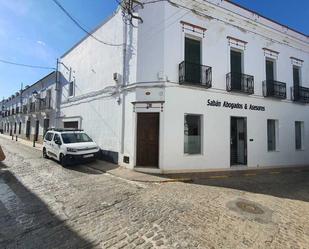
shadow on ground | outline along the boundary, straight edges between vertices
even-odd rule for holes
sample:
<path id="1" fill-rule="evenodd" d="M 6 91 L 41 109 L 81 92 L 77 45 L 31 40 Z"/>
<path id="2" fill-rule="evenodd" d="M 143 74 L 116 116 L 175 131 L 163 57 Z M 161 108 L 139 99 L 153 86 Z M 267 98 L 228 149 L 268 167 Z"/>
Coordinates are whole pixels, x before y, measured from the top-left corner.
<path id="1" fill-rule="evenodd" d="M 91 242 L 83 238 L 67 226 L 64 221 L 55 216 L 44 202 L 28 189 L 8 170 L 2 170 L 7 167 L 4 164 L 0 163 L 0 248 L 92 248 L 93 246 Z"/>
<path id="2" fill-rule="evenodd" d="M 194 179 L 193 182 L 195 184 L 211 186 L 234 189 L 248 192 L 269 195 L 281 198 L 285 198 L 309 202 L 309 171 L 304 171 L 295 173 L 286 172 L 279 174 L 265 174 L 253 176 L 232 176 L 228 178 L 218 179 Z"/>

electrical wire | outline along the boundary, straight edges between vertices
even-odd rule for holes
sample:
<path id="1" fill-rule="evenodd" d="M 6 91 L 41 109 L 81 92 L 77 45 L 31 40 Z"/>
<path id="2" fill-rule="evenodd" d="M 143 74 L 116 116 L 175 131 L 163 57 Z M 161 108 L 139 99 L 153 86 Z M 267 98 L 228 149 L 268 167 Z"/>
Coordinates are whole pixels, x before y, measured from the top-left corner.
<path id="1" fill-rule="evenodd" d="M 0 58 L 0 62 L 3 63 L 12 65 L 25 67 L 34 68 L 41 69 L 54 70 L 56 69 L 52 67 L 42 66 L 33 65 L 20 63 L 13 62 L 1 59 Z"/>
<path id="2" fill-rule="evenodd" d="M 88 31 L 74 18 L 73 17 L 57 0 L 52 0 L 68 17 L 72 20 L 74 24 L 91 37 L 102 44 L 110 46 L 123 46 L 123 44 L 115 44 L 103 41 L 98 38 Z"/>

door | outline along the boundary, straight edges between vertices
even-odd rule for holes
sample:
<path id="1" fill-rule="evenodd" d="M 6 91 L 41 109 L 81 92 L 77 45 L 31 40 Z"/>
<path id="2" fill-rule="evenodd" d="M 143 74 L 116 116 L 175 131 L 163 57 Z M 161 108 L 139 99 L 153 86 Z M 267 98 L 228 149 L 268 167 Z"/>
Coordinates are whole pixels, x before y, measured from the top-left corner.
<path id="1" fill-rule="evenodd" d="M 201 60 L 201 42 L 198 40 L 191 39 L 189 38 L 185 38 L 185 77 L 187 82 L 192 83 L 200 83 L 201 81 L 201 66 L 200 68 Z"/>
<path id="2" fill-rule="evenodd" d="M 241 52 L 237 51 L 231 50 L 230 60 L 231 70 L 231 85 L 232 89 L 236 90 L 240 90 L 242 89 L 241 85 L 242 73 L 242 56 Z"/>
<path id="3" fill-rule="evenodd" d="M 267 96 L 273 96 L 274 94 L 274 62 L 270 60 L 266 60 L 266 82 Z"/>
<path id="4" fill-rule="evenodd" d="M 38 141 L 39 129 L 39 120 L 36 120 L 35 129 L 35 133 L 34 140 L 37 141 Z"/>
<path id="5" fill-rule="evenodd" d="M 159 113 L 137 113 L 137 141 L 136 166 L 147 167 L 159 167 Z"/>
<path id="6" fill-rule="evenodd" d="M 29 140 L 30 136 L 30 134 L 31 124 L 29 119 L 26 124 L 26 136 Z"/>
<path id="7" fill-rule="evenodd" d="M 55 142 L 56 140 L 61 141 L 60 136 L 58 134 L 54 134 L 53 141 L 52 139 L 51 146 L 51 151 L 54 157 L 58 159 L 59 159 L 59 154 L 61 145 L 60 145 Z"/>
<path id="8" fill-rule="evenodd" d="M 300 72 L 299 67 L 295 66 L 293 66 L 293 82 L 294 92 L 293 90 L 294 98 L 295 100 L 299 100 L 301 96 L 300 95 Z"/>
<path id="9" fill-rule="evenodd" d="M 238 117 L 231 117 L 231 135 L 230 142 L 231 146 L 230 151 L 231 161 L 231 165 L 246 165 L 247 163 L 247 129 L 246 118 Z"/>
<path id="10" fill-rule="evenodd" d="M 49 127 L 49 119 L 44 119 L 44 126 L 43 131 L 43 135 L 44 137 Z"/>

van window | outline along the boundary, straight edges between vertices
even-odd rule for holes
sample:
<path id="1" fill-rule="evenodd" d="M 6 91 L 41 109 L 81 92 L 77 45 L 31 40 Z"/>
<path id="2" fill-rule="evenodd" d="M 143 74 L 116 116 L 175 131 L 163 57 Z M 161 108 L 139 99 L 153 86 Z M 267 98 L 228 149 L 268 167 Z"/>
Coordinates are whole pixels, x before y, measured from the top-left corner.
<path id="1" fill-rule="evenodd" d="M 45 139 L 45 140 L 50 141 L 52 141 L 53 137 L 54 134 L 50 132 L 48 132 L 47 134 L 46 132 Z"/>
<path id="2" fill-rule="evenodd" d="M 73 143 L 88 142 L 92 142 L 92 139 L 85 133 L 64 133 L 62 134 L 61 134 L 63 141 L 66 144 Z"/>

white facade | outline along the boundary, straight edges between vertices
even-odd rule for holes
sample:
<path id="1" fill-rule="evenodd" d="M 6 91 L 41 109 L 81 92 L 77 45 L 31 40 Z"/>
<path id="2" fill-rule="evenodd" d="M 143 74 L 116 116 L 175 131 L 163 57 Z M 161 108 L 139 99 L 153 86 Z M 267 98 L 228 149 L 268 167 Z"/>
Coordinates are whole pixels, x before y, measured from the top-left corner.
<path id="1" fill-rule="evenodd" d="M 0 129 L 3 129 L 4 134 L 16 136 L 33 141 L 33 140 L 41 142 L 44 134 L 48 128 L 56 126 L 57 106 L 56 76 L 54 71 L 30 86 L 25 86 L 25 88 L 17 92 L 9 98 L 2 101 L 1 105 L 2 107 L 2 114 L 0 118 Z"/>
<path id="2" fill-rule="evenodd" d="M 93 35 L 114 44 L 126 44 L 126 46 L 109 46 L 98 42 L 91 37 L 84 39 L 61 58 L 62 90 L 60 124 L 64 126 L 77 122 L 79 127 L 85 130 L 99 144 L 105 156 L 129 168 L 157 166 L 157 172 L 196 171 L 211 169 L 226 169 L 231 167 L 232 138 L 231 117 L 242 117 L 242 123 L 248 128 L 237 132 L 237 156 L 246 155 L 246 161 L 239 163 L 248 167 L 289 165 L 306 165 L 309 158 L 309 106 L 305 103 L 309 98 L 309 37 L 299 33 L 226 1 L 213 0 L 205 1 L 189 1 L 174 0 L 175 5 L 165 1 L 147 4 L 136 13 L 144 20 L 136 28 L 123 24 L 121 11 L 117 11 L 109 20 L 94 31 Z M 179 83 L 179 64 L 186 60 L 185 50 L 186 38 L 200 42 L 200 64 L 211 67 L 211 88 L 188 82 Z M 241 57 L 241 82 L 249 82 L 247 76 L 254 77 L 254 89 L 250 94 L 227 89 L 227 79 L 231 70 L 231 50 L 237 52 Z M 185 153 L 186 139 L 184 127 L 185 115 L 189 114 L 198 115 L 200 122 L 199 126 L 200 153 Z M 273 66 L 273 78 L 267 81 L 285 85 L 286 98 L 263 97 L 263 83 L 266 79 L 266 60 L 271 61 Z M 141 151 L 141 143 L 144 147 L 144 154 L 150 157 L 157 157 L 158 165 L 138 165 L 141 160 L 147 164 L 147 158 L 138 159 Z M 300 147 L 296 147 L 295 121 L 301 121 Z M 276 127 L 274 132 L 268 131 L 268 120 L 275 120 Z M 155 134 L 156 118 L 159 122 L 158 142 L 150 136 Z M 301 85 L 302 99 L 297 99 L 291 88 L 299 89 Z M 294 68 L 299 72 L 299 85 L 295 86 Z M 236 108 L 224 107 L 224 101 L 235 104 Z M 140 132 L 142 125 L 149 125 L 148 132 Z M 158 144 L 158 151 L 152 150 L 149 143 Z M 207 105 L 210 101 L 221 102 L 220 106 Z M 140 115 L 140 113 L 158 113 L 158 117 L 149 115 Z M 276 143 L 275 149 L 268 150 L 271 143 Z M 275 133 L 274 139 L 270 141 L 269 136 Z M 250 105 L 254 105 L 254 110 L 250 110 Z M 113 78 L 115 72 L 117 80 Z"/>

